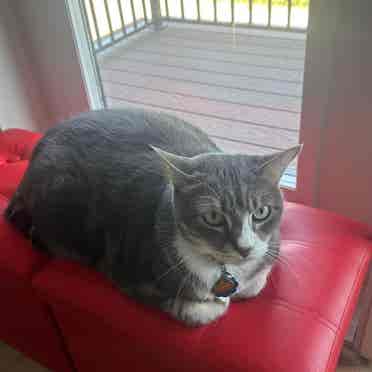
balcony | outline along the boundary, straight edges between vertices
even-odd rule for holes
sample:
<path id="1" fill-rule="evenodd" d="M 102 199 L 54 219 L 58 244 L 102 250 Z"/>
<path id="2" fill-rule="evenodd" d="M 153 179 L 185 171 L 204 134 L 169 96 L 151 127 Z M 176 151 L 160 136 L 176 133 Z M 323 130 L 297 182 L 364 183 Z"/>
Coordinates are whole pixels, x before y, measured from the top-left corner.
<path id="1" fill-rule="evenodd" d="M 85 11 L 98 64 L 107 107 L 142 107 L 173 114 L 192 123 L 205 131 L 224 151 L 263 154 L 289 147 L 298 142 L 302 100 L 302 91 L 308 9 L 308 2 L 300 0 L 207 0 L 119 1 L 85 0 Z M 295 187 L 295 165 L 288 170 L 284 178 L 286 186 Z"/>

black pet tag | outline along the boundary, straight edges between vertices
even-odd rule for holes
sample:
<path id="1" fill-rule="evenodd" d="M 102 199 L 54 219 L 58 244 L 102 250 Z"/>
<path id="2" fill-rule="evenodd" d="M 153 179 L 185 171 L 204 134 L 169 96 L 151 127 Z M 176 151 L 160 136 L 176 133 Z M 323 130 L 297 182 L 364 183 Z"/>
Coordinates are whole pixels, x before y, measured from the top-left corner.
<path id="1" fill-rule="evenodd" d="M 238 283 L 236 279 L 235 279 L 233 275 L 226 271 L 226 269 L 223 265 L 222 270 L 222 272 L 220 277 L 212 289 L 212 293 L 217 297 L 228 297 L 235 293 L 238 287 Z"/>

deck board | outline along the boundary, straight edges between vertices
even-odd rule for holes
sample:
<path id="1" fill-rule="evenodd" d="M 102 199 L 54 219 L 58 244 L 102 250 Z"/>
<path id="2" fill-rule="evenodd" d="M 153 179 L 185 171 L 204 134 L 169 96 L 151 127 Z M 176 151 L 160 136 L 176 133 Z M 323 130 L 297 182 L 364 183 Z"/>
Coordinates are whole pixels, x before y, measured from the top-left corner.
<path id="1" fill-rule="evenodd" d="M 243 143 L 239 141 L 232 140 L 228 138 L 220 138 L 218 135 L 216 136 L 206 131 L 216 144 L 228 152 L 234 153 L 239 153 L 256 154 L 261 155 L 268 154 L 274 151 L 274 149 L 266 147 L 260 145 Z M 133 104 L 131 103 L 125 102 L 111 98 L 108 99 L 110 107 L 116 108 L 125 107 L 141 108 L 146 108 L 151 109 L 151 106 Z M 159 111 L 176 115 L 182 119 L 187 119 L 190 123 L 194 124 L 197 122 L 190 119 L 176 111 L 161 109 Z M 200 125 L 200 119 L 195 114 L 197 121 L 198 125 L 202 130 L 204 125 Z"/>
<path id="2" fill-rule="evenodd" d="M 185 112 L 195 113 L 216 118 L 231 120 L 233 122 L 240 122 L 272 128 L 280 128 L 294 131 L 298 130 L 300 115 L 295 113 L 273 110 L 225 102 L 202 98 L 198 96 L 190 96 L 177 93 L 167 93 L 156 88 L 146 89 L 129 84 L 127 82 L 113 83 L 105 81 L 104 86 L 104 91 L 107 96 L 117 98 L 121 98 L 129 102 L 138 103 L 150 104 L 170 109 L 177 108 Z"/>
<path id="3" fill-rule="evenodd" d="M 222 42 L 219 40 L 211 40 L 200 38 L 189 38 L 186 40 L 169 33 L 162 35 L 160 42 L 163 44 L 167 43 L 171 44 L 183 42 L 181 44 L 188 47 L 207 48 L 214 51 L 225 52 L 233 54 L 246 55 L 275 56 L 303 60 L 305 53 L 304 48 L 293 48 L 289 49 L 283 46 L 279 47 L 274 44 L 258 44 L 260 43 L 246 44 L 238 43 L 233 33 L 231 36 L 229 42 Z"/>
<path id="4" fill-rule="evenodd" d="M 241 29 L 234 29 L 218 26 L 212 28 L 208 28 L 208 32 L 205 31 L 205 27 L 201 25 L 197 25 L 185 31 L 185 27 L 180 24 L 173 24 L 165 29 L 164 33 L 168 33 L 169 36 L 185 39 L 185 34 L 187 31 L 187 39 L 204 40 L 208 42 L 214 42 L 230 44 L 233 37 L 236 43 L 236 44 L 262 46 L 268 46 L 274 48 L 285 48 L 286 50 L 301 49 L 305 48 L 305 37 L 303 34 L 287 33 L 280 31 L 277 32 L 269 30 Z"/>
<path id="5" fill-rule="evenodd" d="M 174 115 L 199 127 L 211 136 L 222 138 L 235 142 L 240 142 L 245 145 L 249 145 L 250 149 L 254 147 L 258 152 L 257 147 L 262 147 L 264 152 L 265 153 L 293 146 L 297 143 L 297 140 L 293 133 L 279 129 L 267 128 L 241 123 L 234 123 L 234 130 L 231 130 L 231 122 L 232 121 L 214 118 L 212 121 L 208 116 L 203 116 L 186 112 L 169 109 L 160 108 L 157 110 Z M 123 101 L 115 99 L 110 101 L 110 106 L 119 107 L 123 105 Z M 131 107 L 142 107 L 148 109 L 153 109 L 153 107 L 148 105 L 129 103 L 126 104 Z"/>
<path id="6" fill-rule="evenodd" d="M 98 58 L 105 96 L 109 107 L 133 106 L 153 109 L 176 115 L 198 126 L 211 136 L 216 143 L 227 151 L 263 154 L 290 147 L 297 143 L 301 115 L 303 70 L 305 50 L 305 39 L 303 35 L 257 31 L 242 32 L 235 30 L 232 34 L 222 27 L 212 30 L 208 27 L 170 24 L 162 31 L 142 31 L 135 39 L 124 42 L 100 54 Z"/>
<path id="7" fill-rule="evenodd" d="M 156 88 L 169 93 L 177 93 L 196 97 L 195 96 L 228 103 L 234 103 L 249 106 L 270 109 L 275 109 L 281 111 L 288 111 L 294 113 L 300 113 L 301 107 L 301 98 L 296 98 L 274 94 L 245 91 L 230 87 L 224 87 L 224 89 L 218 89 L 214 86 L 210 86 L 196 82 L 179 81 L 160 77 L 147 76 L 139 72 L 116 71 L 108 70 L 103 70 L 100 75 L 104 81 L 114 83 L 123 82 L 141 87 L 145 89 Z"/>
<path id="8" fill-rule="evenodd" d="M 298 98 L 302 98 L 302 83 L 286 82 L 263 78 L 257 78 L 246 76 L 237 76 L 232 73 L 224 73 L 204 71 L 200 71 L 190 68 L 174 67 L 164 64 L 160 65 L 156 65 L 142 61 L 143 62 L 120 59 L 110 59 L 103 62 L 101 70 L 103 71 L 107 70 L 128 72 L 140 74 L 147 76 L 159 77 L 163 78 L 167 81 L 169 80 L 193 82 L 200 84 L 204 84 L 211 87 L 224 88 L 235 88 L 244 91 L 249 91 L 261 93 L 266 93 L 270 95 L 278 95 Z"/>
<path id="9" fill-rule="evenodd" d="M 303 72 L 304 58 L 299 56 L 293 57 L 287 54 L 286 50 L 280 50 L 275 53 L 268 50 L 264 52 L 256 50 L 246 51 L 245 53 L 234 50 L 234 40 L 228 49 L 223 46 L 217 47 L 211 45 L 207 46 L 196 41 L 185 40 L 184 42 L 177 39 L 173 40 L 162 37 L 162 30 L 158 33 L 147 33 L 147 37 L 144 37 L 136 43 L 132 50 L 148 53 L 159 54 L 176 57 L 191 58 L 196 60 L 200 59 L 215 62 L 226 62 L 232 65 L 238 65 L 264 67 L 270 67 L 276 69 Z"/>
<path id="10" fill-rule="evenodd" d="M 121 54 L 122 55 L 116 57 L 116 60 L 125 60 L 143 62 L 154 65 L 160 65 L 174 67 L 179 67 L 187 69 L 195 69 L 199 71 L 207 71 L 238 76 L 260 78 L 286 82 L 299 83 L 302 81 L 303 71 L 282 69 L 273 67 L 263 67 L 258 65 L 238 64 L 222 60 L 216 61 L 212 59 L 207 60 L 200 55 L 196 58 L 189 56 L 185 53 L 183 56 L 175 55 L 170 52 L 162 53 L 155 51 L 136 50 L 138 49 L 128 50 L 124 49 Z"/>

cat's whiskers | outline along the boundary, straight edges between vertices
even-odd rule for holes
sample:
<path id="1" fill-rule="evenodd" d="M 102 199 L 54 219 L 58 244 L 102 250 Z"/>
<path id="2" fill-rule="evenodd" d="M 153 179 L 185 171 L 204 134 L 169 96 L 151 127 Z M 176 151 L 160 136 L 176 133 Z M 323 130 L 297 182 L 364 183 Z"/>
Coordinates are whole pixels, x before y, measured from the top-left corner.
<path id="1" fill-rule="evenodd" d="M 177 263 L 173 265 L 169 268 L 163 273 L 154 280 L 157 282 L 159 281 L 176 269 L 181 266 L 184 262 L 185 258 L 181 258 Z"/>
<path id="2" fill-rule="evenodd" d="M 287 260 L 282 256 L 278 253 L 275 253 L 268 251 L 267 250 L 266 255 L 269 257 L 273 259 L 287 268 L 291 275 L 295 278 L 297 286 L 298 284 L 299 286 L 300 281 L 298 276 L 291 266 L 291 265 L 288 260 Z"/>
<path id="3" fill-rule="evenodd" d="M 177 306 L 177 301 L 182 291 L 185 287 L 189 278 L 193 275 L 192 274 L 191 272 L 187 274 L 181 282 L 179 287 L 178 288 L 174 301 L 174 306 Z"/>

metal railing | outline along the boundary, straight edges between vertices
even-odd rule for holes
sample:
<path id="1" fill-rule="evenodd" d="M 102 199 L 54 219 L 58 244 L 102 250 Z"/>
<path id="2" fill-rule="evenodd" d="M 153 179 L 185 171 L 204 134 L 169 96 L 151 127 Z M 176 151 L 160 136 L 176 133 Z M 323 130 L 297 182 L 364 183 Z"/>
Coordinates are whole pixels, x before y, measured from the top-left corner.
<path id="1" fill-rule="evenodd" d="M 86 16 L 90 35 L 92 41 L 96 52 L 101 51 L 117 43 L 131 35 L 142 30 L 153 23 L 152 14 L 160 14 L 160 12 L 154 11 L 152 1 L 146 0 L 134 1 L 136 0 L 82 0 L 84 4 L 82 8 Z"/>
<path id="2" fill-rule="evenodd" d="M 209 24 L 222 25 L 233 25 L 239 27 L 250 27 L 302 32 L 306 32 L 307 28 L 307 19 L 301 26 L 292 24 L 293 7 L 293 3 L 300 3 L 302 8 L 308 12 L 308 1 L 302 0 L 228 0 L 161 0 L 162 6 L 161 14 L 162 18 L 170 21 L 181 22 Z M 192 3 L 196 4 L 195 13 L 185 17 L 185 6 Z M 173 5 L 173 11 L 170 10 L 169 3 L 178 3 L 178 12 Z M 209 16 L 203 16 L 203 8 L 205 13 L 209 13 Z M 280 17 L 276 16 L 280 10 Z M 295 9 L 298 10 L 298 5 Z"/>
<path id="3" fill-rule="evenodd" d="M 292 23 L 293 3 L 303 2 L 306 8 L 306 0 L 279 0 L 280 6 L 278 8 L 278 0 L 80 0 L 84 2 L 83 9 L 87 18 L 91 38 L 96 53 L 151 25 L 159 28 L 164 20 L 167 21 L 200 24 L 219 25 L 242 27 L 249 27 L 302 32 L 307 32 L 307 20 L 300 27 Z M 280 10 L 280 18 L 276 17 Z"/>

